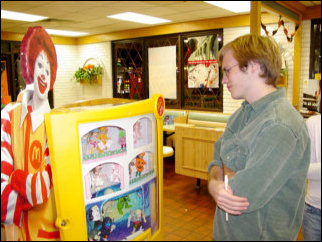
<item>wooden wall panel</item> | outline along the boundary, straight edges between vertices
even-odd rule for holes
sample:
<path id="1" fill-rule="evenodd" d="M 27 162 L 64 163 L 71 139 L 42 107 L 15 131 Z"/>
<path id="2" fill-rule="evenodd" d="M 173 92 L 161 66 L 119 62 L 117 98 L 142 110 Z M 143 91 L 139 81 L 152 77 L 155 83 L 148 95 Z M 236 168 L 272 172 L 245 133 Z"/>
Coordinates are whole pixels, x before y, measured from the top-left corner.
<path id="1" fill-rule="evenodd" d="M 176 126 L 175 131 L 175 141 L 176 145 L 175 162 L 175 169 L 176 173 L 197 178 L 204 179 L 208 179 L 208 164 L 213 160 L 214 148 L 215 143 L 223 132 L 223 128 L 212 128 L 200 127 L 188 125 L 187 126 L 181 125 L 183 126 Z"/>

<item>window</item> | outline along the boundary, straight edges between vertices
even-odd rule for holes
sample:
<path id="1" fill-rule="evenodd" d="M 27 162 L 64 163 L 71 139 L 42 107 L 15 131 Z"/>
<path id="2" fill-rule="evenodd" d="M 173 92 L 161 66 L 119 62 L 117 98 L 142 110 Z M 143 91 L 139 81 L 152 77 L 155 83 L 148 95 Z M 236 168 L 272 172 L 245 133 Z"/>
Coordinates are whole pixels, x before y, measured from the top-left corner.
<path id="1" fill-rule="evenodd" d="M 140 40 L 135 40 L 131 41 L 120 41 L 112 43 L 113 57 L 113 71 L 114 75 L 113 88 L 113 96 L 116 98 L 139 99 L 138 100 L 147 98 L 146 84 L 143 65 L 144 63 L 144 59 L 143 42 Z"/>
<path id="2" fill-rule="evenodd" d="M 184 98 L 183 103 L 183 108 L 188 109 L 211 110 L 221 112 L 223 111 L 223 96 L 222 85 L 220 81 L 220 73 L 218 64 L 216 58 L 218 51 L 222 46 L 223 34 L 221 29 L 216 31 L 211 31 L 203 33 L 196 33 L 184 35 L 182 39 L 183 53 L 183 94 Z"/>
<path id="3" fill-rule="evenodd" d="M 317 79 L 315 75 L 317 74 L 321 74 L 321 19 L 312 19 L 311 24 L 311 39 L 310 58 L 310 74 L 309 78 L 313 79 Z"/>
<path id="4" fill-rule="evenodd" d="M 218 51 L 222 46 L 223 40 L 223 29 L 212 30 L 199 32 L 194 32 L 171 35 L 156 36 L 130 40 L 116 41 L 112 41 L 113 63 L 113 97 L 118 98 L 144 99 L 149 97 L 149 85 L 154 84 L 149 82 L 149 63 L 148 54 L 149 48 L 160 47 L 167 47 L 176 46 L 176 92 L 176 99 L 165 98 L 166 108 L 206 110 L 221 112 L 223 111 L 223 88 L 220 79 L 220 70 L 216 58 Z"/>

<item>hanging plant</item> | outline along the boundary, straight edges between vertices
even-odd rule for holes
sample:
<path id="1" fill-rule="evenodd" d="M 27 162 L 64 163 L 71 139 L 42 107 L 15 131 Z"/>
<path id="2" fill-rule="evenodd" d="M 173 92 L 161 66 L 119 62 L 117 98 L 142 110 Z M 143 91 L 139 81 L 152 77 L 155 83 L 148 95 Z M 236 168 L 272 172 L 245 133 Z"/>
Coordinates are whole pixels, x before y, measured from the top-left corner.
<path id="1" fill-rule="evenodd" d="M 287 87 L 288 83 L 288 68 L 286 67 L 282 67 L 280 70 L 280 75 L 277 81 L 277 86 L 282 87 Z"/>
<path id="2" fill-rule="evenodd" d="M 285 68 L 281 68 L 280 72 L 280 76 L 284 78 L 287 77 L 288 73 L 288 69 L 286 66 Z"/>
<path id="3" fill-rule="evenodd" d="M 102 67 L 99 65 L 98 65 L 89 64 L 82 67 L 78 68 L 74 75 L 74 80 L 75 78 L 76 82 L 92 84 L 96 84 L 101 80 L 102 74 Z"/>

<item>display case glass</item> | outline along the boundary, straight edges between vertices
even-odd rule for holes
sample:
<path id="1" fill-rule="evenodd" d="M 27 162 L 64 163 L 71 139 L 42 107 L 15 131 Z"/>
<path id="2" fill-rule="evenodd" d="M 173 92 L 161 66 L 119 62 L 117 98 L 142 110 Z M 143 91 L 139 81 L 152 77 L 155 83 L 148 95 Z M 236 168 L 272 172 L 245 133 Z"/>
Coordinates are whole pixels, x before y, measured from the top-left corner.
<path id="1" fill-rule="evenodd" d="M 162 235 L 161 215 L 162 202 L 162 118 L 164 107 L 164 98 L 159 95 L 155 95 L 150 99 L 120 105 L 115 102 L 109 106 L 105 105 L 87 106 L 83 103 L 76 107 L 57 109 L 46 115 L 45 119 L 48 136 L 48 142 L 53 175 L 53 180 L 57 212 L 57 218 L 56 225 L 60 228 L 61 240 L 130 240 L 145 239 L 159 240 Z"/>

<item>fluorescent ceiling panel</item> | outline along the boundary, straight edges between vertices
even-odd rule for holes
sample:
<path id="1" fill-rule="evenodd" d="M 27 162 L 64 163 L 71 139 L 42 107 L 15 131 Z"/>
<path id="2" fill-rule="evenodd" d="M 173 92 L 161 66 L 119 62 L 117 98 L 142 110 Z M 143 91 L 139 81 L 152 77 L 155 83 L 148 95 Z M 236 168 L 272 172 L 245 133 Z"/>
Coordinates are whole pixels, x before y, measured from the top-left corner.
<path id="1" fill-rule="evenodd" d="M 117 19 L 134 22 L 146 24 L 154 24 L 170 22 L 170 20 L 163 19 L 146 15 L 130 12 L 125 12 L 123 13 L 117 14 L 108 16 L 106 17 Z"/>
<path id="2" fill-rule="evenodd" d="M 45 29 L 47 32 L 49 34 L 61 36 L 65 36 L 74 37 L 87 35 L 89 33 L 81 32 L 69 31 L 63 30 L 47 29 Z"/>
<path id="3" fill-rule="evenodd" d="M 36 15 L 21 13 L 12 11 L 2 10 L 1 11 L 1 19 L 7 19 L 20 21 L 33 22 L 43 20 L 48 18 L 48 17 Z"/>
<path id="4" fill-rule="evenodd" d="M 236 13 L 245 12 L 249 12 L 250 10 L 250 1 L 203 1 L 205 2 L 213 5 L 227 10 Z"/>

